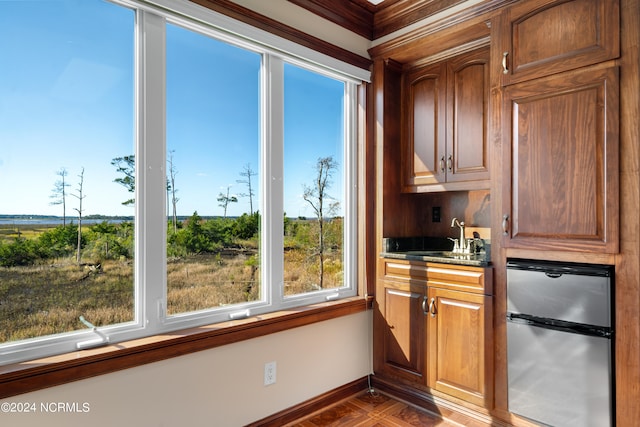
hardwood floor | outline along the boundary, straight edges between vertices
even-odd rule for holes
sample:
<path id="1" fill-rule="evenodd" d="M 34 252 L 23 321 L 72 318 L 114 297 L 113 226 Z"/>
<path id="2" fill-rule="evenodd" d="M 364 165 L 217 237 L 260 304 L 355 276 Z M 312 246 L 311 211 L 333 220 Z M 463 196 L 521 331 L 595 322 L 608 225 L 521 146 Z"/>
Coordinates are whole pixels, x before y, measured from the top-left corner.
<path id="1" fill-rule="evenodd" d="M 353 397 L 316 412 L 294 422 L 285 425 L 289 427 L 324 427 L 331 426 L 392 427 L 441 426 L 439 427 L 460 426 L 486 427 L 488 425 L 456 413 L 451 413 L 444 417 L 438 414 L 420 408 L 378 392 L 364 392 Z"/>

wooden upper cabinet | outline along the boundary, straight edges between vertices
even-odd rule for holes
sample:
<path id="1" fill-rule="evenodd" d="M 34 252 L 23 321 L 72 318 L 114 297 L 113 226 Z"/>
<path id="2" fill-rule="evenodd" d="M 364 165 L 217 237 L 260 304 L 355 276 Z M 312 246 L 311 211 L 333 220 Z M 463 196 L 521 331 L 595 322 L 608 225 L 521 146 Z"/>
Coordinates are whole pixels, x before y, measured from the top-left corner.
<path id="1" fill-rule="evenodd" d="M 403 96 L 405 107 L 403 114 L 402 159 L 403 187 L 404 191 L 411 191 L 421 185 L 436 184 L 445 181 L 446 141 L 446 64 L 440 63 L 403 74 Z"/>
<path id="2" fill-rule="evenodd" d="M 503 169 L 502 192 L 508 197 L 503 197 L 503 246 L 508 247 L 547 250 L 566 250 L 588 252 L 617 253 L 619 245 L 619 105 L 618 68 L 606 63 L 504 87 L 503 93 Z"/>
<path id="3" fill-rule="evenodd" d="M 455 58 L 447 62 L 448 89 L 447 93 L 449 110 L 447 117 L 447 182 L 478 181 L 489 182 L 489 158 L 487 127 L 488 116 L 489 74 L 489 50 L 485 49 Z"/>
<path id="4" fill-rule="evenodd" d="M 618 0 L 530 0 L 516 3 L 502 12 L 498 29 L 501 35 L 500 42 L 501 49 L 497 51 L 502 57 L 493 59 L 502 61 L 502 84 L 506 85 L 594 64 L 618 57 L 620 52 L 620 13 Z"/>
<path id="5" fill-rule="evenodd" d="M 403 192 L 424 192 L 489 188 L 489 163 L 487 130 L 489 81 L 489 48 L 483 48 L 440 62 L 408 70 L 403 74 L 402 153 L 401 168 Z"/>

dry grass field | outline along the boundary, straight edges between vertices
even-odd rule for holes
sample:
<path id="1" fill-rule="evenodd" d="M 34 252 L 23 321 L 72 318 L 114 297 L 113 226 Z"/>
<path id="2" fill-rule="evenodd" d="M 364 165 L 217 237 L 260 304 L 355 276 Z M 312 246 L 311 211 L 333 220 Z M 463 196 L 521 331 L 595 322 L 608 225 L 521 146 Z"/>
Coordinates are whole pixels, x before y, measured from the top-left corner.
<path id="1" fill-rule="evenodd" d="M 0 343 L 81 329 L 85 327 L 78 319 L 82 315 L 93 324 L 100 325 L 133 321 L 133 290 L 132 267 L 130 262 L 110 261 L 105 262 L 100 270 L 90 265 L 79 266 L 69 260 L 43 265 L 23 267 L 0 268 Z"/>
<path id="2" fill-rule="evenodd" d="M 86 328 L 78 319 L 81 315 L 97 326 L 117 324 L 132 321 L 134 316 L 133 264 L 131 260 L 108 260 L 101 262 L 99 269 L 95 264 L 77 265 L 72 259 L 58 260 L 36 266 L 0 267 L 0 343 L 72 331 Z M 215 254 L 195 255 L 169 261 L 167 267 L 167 314 L 171 315 L 235 304 L 260 299 L 260 269 L 252 259 L 255 255 L 250 251 L 224 255 Z M 313 291 L 318 280 L 317 260 L 307 256 L 298 249 L 285 252 L 285 295 Z M 325 288 L 342 286 L 342 265 L 340 259 L 330 259 L 325 262 Z"/>

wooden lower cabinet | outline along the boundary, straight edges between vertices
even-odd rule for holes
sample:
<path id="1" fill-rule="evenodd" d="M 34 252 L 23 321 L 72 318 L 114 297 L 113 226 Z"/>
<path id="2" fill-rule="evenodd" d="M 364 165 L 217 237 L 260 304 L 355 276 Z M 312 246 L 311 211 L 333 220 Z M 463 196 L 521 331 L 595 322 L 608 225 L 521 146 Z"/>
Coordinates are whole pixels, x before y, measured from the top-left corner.
<path id="1" fill-rule="evenodd" d="M 384 288 L 384 317 L 386 325 L 384 336 L 384 363 L 386 368 L 394 374 L 413 381 L 420 382 L 425 382 L 425 360 L 426 328 L 423 307 L 426 296 L 426 286 L 405 286 L 391 285 Z"/>
<path id="2" fill-rule="evenodd" d="M 493 393 L 492 272 L 491 268 L 455 266 L 391 259 L 383 261 L 385 276 L 379 283 L 377 300 L 379 321 L 375 324 L 382 330 L 374 331 L 375 344 L 374 365 L 377 374 L 400 378 L 415 383 L 417 388 L 447 395 L 489 409 L 493 404 Z"/>
<path id="3" fill-rule="evenodd" d="M 431 388 L 480 406 L 490 406 L 492 393 L 492 360 L 490 356 L 492 329 L 492 296 L 429 287 L 428 295 L 430 311 L 427 330 L 429 359 L 428 384 Z"/>

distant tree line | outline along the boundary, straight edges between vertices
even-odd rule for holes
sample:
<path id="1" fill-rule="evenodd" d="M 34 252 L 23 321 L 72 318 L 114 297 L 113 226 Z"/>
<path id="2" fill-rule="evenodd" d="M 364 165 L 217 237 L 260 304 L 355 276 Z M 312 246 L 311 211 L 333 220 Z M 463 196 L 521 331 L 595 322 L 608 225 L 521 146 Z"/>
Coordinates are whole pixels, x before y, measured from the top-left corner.
<path id="1" fill-rule="evenodd" d="M 110 259 L 132 259 L 134 252 L 134 228 L 132 222 L 109 223 L 105 221 L 87 227 L 80 235 L 75 224 L 60 225 L 43 232 L 36 238 L 17 237 L 11 242 L 0 241 L 0 267 L 26 266 L 46 262 L 54 259 L 70 257 L 80 252 L 83 258 L 95 263 Z M 173 220 L 167 222 L 168 230 L 167 255 L 173 257 L 187 256 L 194 254 L 219 252 L 223 249 L 242 245 L 244 241 L 255 239 L 256 248 L 260 217 L 257 212 L 252 215 L 244 214 L 237 218 L 216 218 L 205 220 L 196 213 L 184 221 L 177 221 L 177 231 L 173 233 Z"/>
<path id="2" fill-rule="evenodd" d="M 100 222 L 82 232 L 83 202 L 84 167 L 78 176 L 79 182 L 75 193 L 69 194 L 78 200 L 77 215 L 78 225 L 66 224 L 67 170 L 63 167 L 55 174 L 60 178 L 54 185 L 51 204 L 63 206 L 63 225 L 47 230 L 35 238 L 29 239 L 19 236 L 12 242 L 0 242 L 0 266 L 7 267 L 32 265 L 46 260 L 70 256 L 75 253 L 76 260 L 79 265 L 83 255 L 95 262 L 108 259 L 131 259 L 133 255 L 133 223 L 129 221 L 118 223 Z M 236 181 L 247 186 L 248 192 L 239 195 L 250 199 L 250 213 L 236 218 L 227 218 L 227 206 L 238 201 L 236 196 L 230 194 L 228 185 L 226 193 L 220 193 L 217 200 L 224 213 L 224 217 L 205 220 L 196 213 L 184 221 L 178 221 L 177 213 L 176 180 L 177 170 L 174 163 L 174 151 L 170 151 L 168 162 L 168 174 L 166 178 L 168 227 L 167 234 L 167 256 L 172 257 L 184 257 L 192 254 L 215 253 L 253 240 L 251 246 L 257 248 L 260 223 L 260 213 L 253 210 L 254 184 L 252 178 L 257 175 L 247 163 L 240 175 L 245 179 Z M 309 257 L 317 259 L 319 272 L 319 288 L 323 287 L 325 256 L 336 250 L 341 250 L 342 240 L 342 222 L 334 217 L 340 206 L 328 193 L 332 177 L 338 166 L 332 156 L 317 159 L 315 178 L 312 185 L 303 185 L 303 198 L 312 208 L 315 215 L 315 222 L 300 219 L 294 222 L 285 217 L 285 247 L 305 249 Z M 120 176 L 113 181 L 123 186 L 132 194 L 135 190 L 135 155 L 113 158 L 111 162 Z M 125 200 L 122 205 L 131 205 L 136 201 L 132 198 Z"/>

